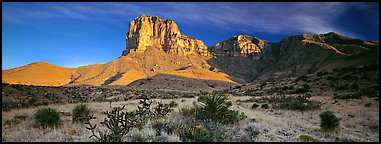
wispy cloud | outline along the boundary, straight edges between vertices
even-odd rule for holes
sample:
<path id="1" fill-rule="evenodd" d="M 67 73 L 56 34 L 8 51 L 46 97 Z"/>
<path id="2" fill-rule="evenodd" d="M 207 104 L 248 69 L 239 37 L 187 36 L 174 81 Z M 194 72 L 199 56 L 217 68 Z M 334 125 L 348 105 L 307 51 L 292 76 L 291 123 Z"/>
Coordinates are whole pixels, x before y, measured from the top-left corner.
<path id="1" fill-rule="evenodd" d="M 260 32 L 285 34 L 296 33 L 325 33 L 329 31 L 334 31 L 345 35 L 352 36 L 359 35 L 343 29 L 336 24 L 337 18 L 351 8 L 362 9 L 369 9 L 369 4 L 363 3 L 318 2 L 318 3 L 311 2 L 281 3 L 261 3 L 257 2 L 243 3 L 191 3 L 189 2 L 175 3 L 116 3 L 46 3 L 31 6 L 14 3 L 3 3 L 3 14 L 5 9 L 9 9 L 3 16 L 3 21 L 17 23 L 27 23 L 34 20 L 55 19 L 71 19 L 91 21 L 104 22 L 108 24 L 116 24 L 120 26 L 126 26 L 126 22 L 129 22 L 127 18 L 136 17 L 142 13 L 150 15 L 155 15 L 166 18 L 172 19 L 179 23 L 196 26 L 210 26 L 208 27 L 232 31 L 231 30 L 251 33 Z M 376 19 L 369 22 L 375 25 L 379 25 L 378 14 L 378 10 L 370 14 Z M 378 3 L 374 7 L 378 9 Z M 33 9 L 32 13 L 29 9 Z"/>

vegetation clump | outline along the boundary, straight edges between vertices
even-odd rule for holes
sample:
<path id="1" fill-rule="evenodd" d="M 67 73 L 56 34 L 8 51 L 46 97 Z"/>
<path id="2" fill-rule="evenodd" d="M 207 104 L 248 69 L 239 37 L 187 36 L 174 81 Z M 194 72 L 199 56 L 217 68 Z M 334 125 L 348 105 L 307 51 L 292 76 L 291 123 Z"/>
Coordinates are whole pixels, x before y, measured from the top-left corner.
<path id="1" fill-rule="evenodd" d="M 244 113 L 240 113 L 229 109 L 232 105 L 231 101 L 228 101 L 227 95 L 226 97 L 223 93 L 221 93 L 213 92 L 215 93 L 203 95 L 198 98 L 198 102 L 201 104 L 196 106 L 198 113 L 197 119 L 209 119 L 213 121 L 218 122 L 225 124 L 229 124 L 237 122 L 246 118 L 247 117 Z"/>
<path id="2" fill-rule="evenodd" d="M 297 139 L 298 141 L 307 142 L 312 142 L 316 140 L 313 136 L 306 134 L 302 134 L 298 136 Z"/>
<path id="3" fill-rule="evenodd" d="M 74 109 L 72 111 L 72 121 L 75 122 L 86 122 L 90 120 L 90 119 L 94 116 L 90 115 L 90 107 L 89 109 L 88 105 L 82 103 L 77 105 L 76 105 Z"/>
<path id="4" fill-rule="evenodd" d="M 320 122 L 320 126 L 323 131 L 330 131 L 337 130 L 339 127 L 340 121 L 339 123 L 340 119 L 336 117 L 334 113 L 331 111 L 328 110 L 323 112 L 319 115 L 321 120 Z"/>
<path id="5" fill-rule="evenodd" d="M 269 108 L 268 104 L 263 104 L 262 103 L 261 108 L 268 109 Z"/>
<path id="6" fill-rule="evenodd" d="M 60 119 L 60 115 L 58 111 L 56 109 L 50 108 L 40 108 L 34 115 L 34 125 L 38 127 L 41 127 L 45 129 L 45 128 L 49 127 L 53 128 L 58 127 L 62 125 L 62 120 Z"/>
<path id="7" fill-rule="evenodd" d="M 256 103 L 254 103 L 251 108 L 254 109 L 255 109 L 260 106 Z"/>

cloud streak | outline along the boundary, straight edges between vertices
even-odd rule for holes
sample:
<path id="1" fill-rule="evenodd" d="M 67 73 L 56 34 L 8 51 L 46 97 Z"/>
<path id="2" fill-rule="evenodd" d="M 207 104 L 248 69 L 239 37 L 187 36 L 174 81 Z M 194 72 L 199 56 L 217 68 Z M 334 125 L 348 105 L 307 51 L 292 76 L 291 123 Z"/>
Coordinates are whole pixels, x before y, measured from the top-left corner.
<path id="1" fill-rule="evenodd" d="M 33 8 L 23 5 L 17 8 L 18 4 L 12 3 L 3 3 L 4 9 L 10 9 L 13 13 L 5 13 L 3 20 L 7 22 L 19 23 L 44 19 L 71 19 L 102 22 L 114 24 L 125 25 L 125 17 L 136 17 L 143 12 L 150 15 L 157 15 L 161 17 L 172 19 L 178 22 L 194 26 L 211 25 L 217 28 L 227 30 L 235 30 L 245 32 L 260 32 L 288 34 L 297 32 L 302 33 L 324 33 L 330 31 L 334 31 L 345 35 L 352 36 L 357 35 L 335 26 L 335 20 L 347 10 L 355 5 L 360 9 L 367 9 L 369 4 L 359 3 L 341 3 L 335 2 L 303 3 L 299 2 L 295 3 L 260 3 L 256 2 L 244 3 L 192 3 L 184 2 L 182 3 L 88 3 L 43 3 L 35 8 L 32 13 L 28 10 Z M 374 25 L 378 25 L 379 21 L 377 20 L 370 22 Z M 379 14 L 373 14 L 373 18 Z"/>

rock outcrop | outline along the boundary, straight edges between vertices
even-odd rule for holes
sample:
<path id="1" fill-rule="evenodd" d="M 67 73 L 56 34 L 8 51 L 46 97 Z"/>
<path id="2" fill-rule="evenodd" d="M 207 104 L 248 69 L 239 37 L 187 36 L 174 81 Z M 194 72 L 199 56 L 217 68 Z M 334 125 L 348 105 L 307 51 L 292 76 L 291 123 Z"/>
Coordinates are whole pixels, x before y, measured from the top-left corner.
<path id="1" fill-rule="evenodd" d="M 258 39 L 260 38 L 244 35 L 238 35 L 240 36 L 235 36 L 233 37 L 216 44 L 216 45 L 208 49 L 212 52 L 213 56 L 248 56 L 257 59 L 264 58 L 259 54 L 264 50 L 262 49 L 269 48 L 272 44 L 264 40 Z"/>
<path id="2" fill-rule="evenodd" d="M 210 55 L 207 48 L 202 41 L 185 35 L 180 33 L 177 25 L 174 21 L 170 20 L 163 19 L 156 16 L 155 17 L 142 15 L 139 17 L 134 19 L 129 25 L 129 31 L 126 37 L 126 50 L 121 54 L 124 56 L 130 53 L 130 51 L 143 52 L 148 48 L 157 48 L 162 50 L 168 53 L 176 54 L 185 56 L 192 54 L 206 56 Z"/>

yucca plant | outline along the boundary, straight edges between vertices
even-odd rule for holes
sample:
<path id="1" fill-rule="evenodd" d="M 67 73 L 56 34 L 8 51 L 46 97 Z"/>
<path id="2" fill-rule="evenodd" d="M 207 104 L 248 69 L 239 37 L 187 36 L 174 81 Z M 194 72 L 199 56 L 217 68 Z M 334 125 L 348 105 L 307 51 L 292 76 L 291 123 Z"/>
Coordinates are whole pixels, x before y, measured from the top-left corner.
<path id="1" fill-rule="evenodd" d="M 90 114 L 90 107 L 89 109 L 88 105 L 82 103 L 77 105 L 76 106 L 72 111 L 72 121 L 75 122 L 85 122 L 89 121 L 92 117 Z"/>
<path id="2" fill-rule="evenodd" d="M 241 120 L 245 118 L 245 116 L 243 113 L 239 114 L 239 113 L 235 111 L 229 110 L 229 107 L 233 105 L 223 93 L 213 92 L 215 93 L 203 95 L 198 98 L 198 100 L 201 104 L 201 106 L 196 105 L 198 112 L 199 110 L 198 118 L 201 119 L 209 119 L 216 122 L 226 123 L 230 123 L 235 122 Z"/>
<path id="3" fill-rule="evenodd" d="M 233 105 L 232 104 L 230 101 L 227 101 L 227 97 L 225 96 L 221 93 L 214 93 L 210 94 L 207 94 L 199 97 L 197 101 L 201 102 L 201 107 L 199 107 L 199 111 L 203 114 L 199 116 L 201 117 L 199 118 L 206 119 L 210 119 L 214 121 L 218 121 L 221 117 L 228 114 L 229 113 L 229 109 L 228 108 Z"/>
<path id="4" fill-rule="evenodd" d="M 336 117 L 332 111 L 330 111 L 328 110 L 323 112 L 319 115 L 321 119 L 321 121 L 320 125 L 322 130 L 325 131 L 330 131 L 335 130 L 339 128 L 339 123 L 340 119 Z"/>
<path id="5" fill-rule="evenodd" d="M 34 115 L 34 120 L 35 120 L 34 124 L 35 126 L 44 128 L 51 127 L 59 127 L 61 124 L 62 126 L 62 121 L 61 121 L 59 113 L 56 109 L 50 108 L 40 108 Z"/>

